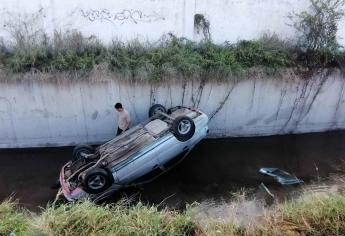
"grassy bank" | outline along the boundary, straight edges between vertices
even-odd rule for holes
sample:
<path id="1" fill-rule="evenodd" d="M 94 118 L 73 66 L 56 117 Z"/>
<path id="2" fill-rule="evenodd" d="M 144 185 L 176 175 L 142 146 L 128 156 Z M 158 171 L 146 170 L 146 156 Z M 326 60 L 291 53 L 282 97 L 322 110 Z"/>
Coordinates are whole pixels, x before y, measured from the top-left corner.
<path id="1" fill-rule="evenodd" d="M 245 77 L 255 68 L 259 68 L 269 74 L 276 73 L 286 68 L 297 68 L 304 70 L 306 61 L 304 53 L 297 47 L 286 42 L 273 35 L 265 35 L 257 40 L 244 40 L 233 43 L 216 44 L 210 41 L 203 41 L 198 43 L 171 35 L 163 37 L 160 41 L 153 43 L 141 43 L 137 41 L 126 43 L 115 40 L 109 45 L 104 45 L 95 37 L 84 37 L 80 32 L 55 33 L 52 38 L 44 34 L 26 36 L 20 34 L 13 38 L 13 42 L 0 44 L 0 67 L 3 72 L 8 73 L 39 72 L 60 72 L 79 73 L 81 77 L 96 68 L 105 68 L 110 72 L 130 80 L 158 81 L 167 80 L 171 78 L 212 80 L 224 80 L 236 77 Z M 318 56 L 318 65 L 335 67 L 343 60 L 345 54 L 339 51 L 335 56 L 325 52 L 325 59 L 322 54 Z"/>
<path id="2" fill-rule="evenodd" d="M 314 193 L 310 192 L 303 194 L 300 198 L 279 204 L 269 209 L 259 216 L 255 216 L 254 224 L 243 225 L 222 219 L 205 219 L 201 222 L 195 218 L 193 206 L 182 213 L 166 209 L 160 210 L 153 206 L 145 206 L 140 203 L 130 206 L 123 201 L 114 205 L 98 206 L 88 202 L 62 205 L 57 207 L 47 207 L 38 215 L 26 212 L 18 208 L 16 204 L 7 201 L 0 204 L 0 235 L 5 235 L 12 232 L 18 235 L 345 235 L 345 196 L 340 193 Z"/>
<path id="3" fill-rule="evenodd" d="M 31 226 L 30 227 L 29 221 L 30 217 L 26 212 L 22 210 L 17 208 L 17 204 L 9 200 L 10 201 L 5 201 L 0 204 L 0 235 L 7 235 L 11 232 L 14 232 L 19 235 L 25 235 L 29 230 Z"/>
<path id="4" fill-rule="evenodd" d="M 24 213 L 14 203 L 8 202 L 3 202 L 0 206 L 0 235 L 6 235 L 11 232 L 17 235 L 74 235 L 78 236 L 83 235 L 191 235 L 197 230 L 196 225 L 191 221 L 191 216 L 186 213 L 181 214 L 170 210 L 159 210 L 155 207 L 151 206 L 144 206 L 140 203 L 130 207 L 122 202 L 115 205 L 99 206 L 87 201 L 74 204 L 67 204 L 56 207 L 48 207 L 39 215 Z"/>

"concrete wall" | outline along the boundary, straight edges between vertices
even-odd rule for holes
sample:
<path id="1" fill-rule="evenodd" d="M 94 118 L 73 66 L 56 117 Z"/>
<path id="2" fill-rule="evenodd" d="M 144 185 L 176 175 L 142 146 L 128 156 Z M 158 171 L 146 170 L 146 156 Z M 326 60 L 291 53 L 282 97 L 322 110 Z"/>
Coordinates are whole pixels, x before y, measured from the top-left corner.
<path id="1" fill-rule="evenodd" d="M 210 36 L 215 42 L 222 43 L 227 40 L 233 42 L 239 39 L 254 39 L 266 32 L 275 32 L 283 38 L 295 38 L 295 30 L 286 24 L 290 22 L 286 17 L 293 11 L 298 12 L 309 7 L 309 0 L 183 0 L 87 0 L 29 0 L 0 0 L 0 36 L 10 40 L 13 26 L 24 27 L 31 31 L 42 29 L 50 34 L 55 30 L 77 29 L 87 35 L 96 35 L 104 41 L 109 43 L 114 37 L 123 41 L 137 38 L 141 40 L 158 40 L 161 36 L 170 32 L 178 36 L 183 36 L 193 40 L 198 40 L 204 37 L 203 32 L 194 27 L 194 16 L 201 13 L 210 23 Z M 341 21 L 339 27 L 339 42 L 345 46 L 345 21 Z"/>
<path id="2" fill-rule="evenodd" d="M 208 83 L 203 85 L 196 81 L 186 84 L 185 89 L 183 83 L 167 83 L 157 86 L 146 84 L 133 84 L 123 83 L 112 80 L 102 82 L 50 83 L 34 79 L 20 82 L 0 82 L 0 147 L 23 147 L 71 145 L 82 142 L 102 142 L 115 136 L 116 116 L 113 106 L 115 102 L 121 101 L 130 112 L 132 118 L 135 123 L 145 120 L 151 103 L 160 103 L 168 107 L 179 105 L 193 106 L 198 107 L 212 117 L 210 124 L 210 137 L 238 137 L 313 132 L 341 129 L 345 129 L 345 82 L 344 77 L 340 72 L 336 71 L 328 75 L 318 75 L 308 80 L 294 79 L 293 75 L 288 75 L 288 79 L 262 78 L 255 78 L 234 83 Z"/>

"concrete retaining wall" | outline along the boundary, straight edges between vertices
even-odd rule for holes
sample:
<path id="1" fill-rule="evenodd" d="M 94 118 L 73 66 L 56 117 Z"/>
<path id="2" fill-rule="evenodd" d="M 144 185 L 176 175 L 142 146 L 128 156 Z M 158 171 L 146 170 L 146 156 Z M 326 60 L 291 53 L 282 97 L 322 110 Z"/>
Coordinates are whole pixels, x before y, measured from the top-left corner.
<path id="1" fill-rule="evenodd" d="M 54 83 L 34 80 L 25 80 L 21 82 L 0 82 L 0 148 L 71 145 L 82 142 L 96 143 L 105 141 L 115 136 L 116 124 L 116 115 L 113 107 L 115 102 L 121 101 L 129 111 L 134 123 L 145 120 L 151 103 L 161 103 L 167 107 L 182 105 L 198 107 L 212 117 L 210 123 L 210 137 L 241 137 L 296 133 L 315 132 L 345 128 L 345 82 L 344 77 L 338 70 L 327 75 L 317 75 L 307 80 L 298 79 L 289 74 L 289 79 L 263 78 L 254 78 L 238 82 L 201 84 L 195 81 L 186 84 L 176 82 L 153 85 L 138 83 L 131 84 L 109 79 L 103 82 L 76 82 Z"/>
<path id="2" fill-rule="evenodd" d="M 124 41 L 133 39 L 148 40 L 153 41 L 158 40 L 161 36 L 170 32 L 180 37 L 186 37 L 193 40 L 198 40 L 204 38 L 204 31 L 195 26 L 195 16 L 201 14 L 210 23 L 209 32 L 214 42 L 221 43 L 227 41 L 234 42 L 240 39 L 256 39 L 266 32 L 274 32 L 283 38 L 295 39 L 295 30 L 287 25 L 290 21 L 287 16 L 292 13 L 307 9 L 311 3 L 307 0 L 184 0 L 89 0 L 48 0 L 0 0 L 0 36 L 10 40 L 13 26 L 32 32 L 41 29 L 51 34 L 56 30 L 77 29 L 85 35 L 95 35 L 105 42 L 110 42 L 114 37 Z M 339 42 L 345 46 L 345 19 L 339 25 Z"/>

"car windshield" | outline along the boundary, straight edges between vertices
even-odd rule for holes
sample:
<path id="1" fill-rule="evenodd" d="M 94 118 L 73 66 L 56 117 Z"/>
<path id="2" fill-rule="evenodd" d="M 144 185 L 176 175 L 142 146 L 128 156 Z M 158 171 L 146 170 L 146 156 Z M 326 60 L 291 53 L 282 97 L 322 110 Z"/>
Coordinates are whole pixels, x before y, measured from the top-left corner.
<path id="1" fill-rule="evenodd" d="M 258 171 L 261 173 L 272 177 L 279 183 L 283 185 L 299 184 L 304 182 L 295 176 L 285 171 L 281 170 L 277 168 L 262 168 Z"/>

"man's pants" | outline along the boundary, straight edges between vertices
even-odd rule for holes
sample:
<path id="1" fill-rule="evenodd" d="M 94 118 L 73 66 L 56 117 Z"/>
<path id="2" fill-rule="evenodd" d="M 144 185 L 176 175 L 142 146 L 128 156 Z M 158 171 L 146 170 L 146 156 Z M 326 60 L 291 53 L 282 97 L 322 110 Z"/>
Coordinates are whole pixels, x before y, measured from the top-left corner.
<path id="1" fill-rule="evenodd" d="M 118 127 L 116 136 L 120 135 L 123 131 L 123 130 L 119 128 Z M 127 128 L 125 131 L 128 130 Z"/>
<path id="2" fill-rule="evenodd" d="M 117 135 L 116 133 L 117 136 L 121 134 L 123 131 L 122 129 L 118 128 L 117 131 Z"/>

